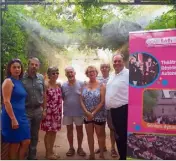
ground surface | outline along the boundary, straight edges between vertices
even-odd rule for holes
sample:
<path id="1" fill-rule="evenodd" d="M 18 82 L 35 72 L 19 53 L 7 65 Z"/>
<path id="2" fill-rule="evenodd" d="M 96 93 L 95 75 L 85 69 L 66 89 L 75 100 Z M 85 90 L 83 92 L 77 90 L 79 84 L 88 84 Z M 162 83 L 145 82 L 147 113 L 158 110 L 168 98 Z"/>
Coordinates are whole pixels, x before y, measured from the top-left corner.
<path id="1" fill-rule="evenodd" d="M 66 133 L 66 128 L 67 127 L 63 126 L 61 131 L 58 132 L 57 135 L 55 144 L 54 149 L 55 153 L 57 153 L 60 157 L 61 160 L 83 160 L 88 159 L 89 153 L 88 145 L 87 140 L 87 138 L 86 133 L 84 128 L 83 150 L 87 153 L 86 157 L 81 157 L 76 154 L 72 157 L 68 157 L 66 156 L 66 152 L 67 152 L 69 147 L 68 144 Z M 38 150 L 37 154 L 37 158 L 41 160 L 43 160 L 45 159 L 45 155 L 44 138 L 44 132 L 42 131 L 40 131 L 39 136 Z M 105 159 L 107 160 L 115 160 L 113 159 L 117 160 L 119 158 L 112 158 L 110 155 L 110 135 L 109 130 L 106 126 L 106 145 L 108 150 L 109 151 L 105 152 Z M 74 131 L 74 146 L 77 151 L 77 144 L 76 135 L 76 131 Z M 97 139 L 95 135 L 95 147 L 96 149 L 98 148 Z M 99 159 L 99 155 L 97 153 L 96 158 L 97 159 Z"/>

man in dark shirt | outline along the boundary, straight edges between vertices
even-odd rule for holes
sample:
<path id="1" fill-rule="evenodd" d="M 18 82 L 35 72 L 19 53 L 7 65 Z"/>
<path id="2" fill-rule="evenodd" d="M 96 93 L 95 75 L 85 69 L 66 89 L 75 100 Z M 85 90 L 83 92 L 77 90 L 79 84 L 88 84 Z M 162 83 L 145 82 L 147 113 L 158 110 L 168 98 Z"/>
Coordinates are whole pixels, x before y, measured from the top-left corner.
<path id="1" fill-rule="evenodd" d="M 37 149 L 36 149 L 38 141 L 38 135 L 40 127 L 40 123 L 42 119 L 43 116 L 46 115 L 46 109 L 45 94 L 45 90 L 44 79 L 42 75 L 38 73 L 37 72 L 39 68 L 40 64 L 39 59 L 34 57 L 30 59 L 29 58 L 28 68 L 27 72 L 24 74 L 23 81 L 24 86 L 28 94 L 26 100 L 26 108 L 27 116 L 30 122 L 31 134 L 31 143 L 29 148 L 28 159 L 31 160 L 36 160 L 36 155 Z M 41 108 L 42 106 L 43 108 L 43 109 Z"/>

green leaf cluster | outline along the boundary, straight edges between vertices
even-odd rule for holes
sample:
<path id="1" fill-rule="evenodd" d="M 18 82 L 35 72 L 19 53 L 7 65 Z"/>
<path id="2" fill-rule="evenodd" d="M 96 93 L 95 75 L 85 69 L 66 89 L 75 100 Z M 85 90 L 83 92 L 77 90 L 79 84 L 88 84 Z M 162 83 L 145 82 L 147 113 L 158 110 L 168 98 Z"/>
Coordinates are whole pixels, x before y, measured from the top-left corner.
<path id="1" fill-rule="evenodd" d="M 1 57 L 2 55 L 1 62 L 1 67 L 2 71 L 1 75 L 3 79 L 4 75 L 4 71 L 8 62 L 12 59 L 16 58 L 20 58 L 25 66 L 27 65 L 27 61 L 26 59 L 27 57 L 25 49 L 26 44 L 27 34 L 26 34 L 18 23 L 18 21 L 20 17 L 18 13 L 18 11 L 22 8 L 18 7 L 9 7 L 9 9 L 8 11 L 3 13 L 2 26 L 1 30 L 2 34 L 1 41 Z"/>
<path id="2" fill-rule="evenodd" d="M 45 49 L 37 48 L 37 42 L 31 39 L 33 30 L 31 33 L 27 33 L 25 29 L 20 24 L 22 19 L 26 20 L 30 18 L 39 22 L 41 26 L 49 30 L 60 33 L 65 33 L 75 40 L 75 44 L 79 46 L 79 50 L 85 49 L 85 47 L 91 48 L 104 47 L 115 49 L 106 44 L 101 33 L 103 25 L 115 19 L 127 19 L 128 16 L 132 20 L 137 14 L 141 14 L 145 7 L 140 7 L 136 8 L 136 10 L 134 6 L 119 6 L 113 7 L 111 6 L 107 7 L 103 6 L 100 0 L 92 1 L 94 0 L 83 0 L 90 3 L 79 3 L 79 0 L 73 0 L 78 5 L 71 5 L 68 1 L 63 4 L 57 3 L 52 4 L 54 5 L 46 5 L 44 4 L 36 6 L 8 6 L 8 10 L 3 13 L 1 48 L 2 48 L 2 61 L 1 68 L 3 72 L 5 67 L 5 66 L 10 59 L 17 57 L 21 59 L 25 67 L 27 66 L 27 59 L 31 54 L 32 50 L 36 54 L 32 54 L 32 56 L 38 56 L 42 64 L 41 72 L 44 72 L 49 64 L 46 56 L 43 54 Z M 159 17 L 154 21 L 149 24 L 145 29 L 157 29 L 172 28 L 176 27 L 176 13 L 174 8 L 169 11 L 170 12 L 164 13 L 159 19 Z M 62 55 L 67 55 L 68 53 L 64 46 L 59 46 L 52 44 L 48 41 L 38 34 L 36 39 L 40 40 L 44 45 L 46 43 L 51 46 L 48 48 L 57 48 L 55 53 L 65 53 Z M 127 55 L 128 51 L 124 49 L 124 53 Z M 60 2 L 60 0 L 56 0 L 55 2 Z M 129 47 L 127 45 L 125 49 L 126 49 Z M 52 0 L 48 1 L 53 2 Z M 51 53 L 48 54 L 52 55 Z"/>
<path id="3" fill-rule="evenodd" d="M 166 13 L 162 13 L 164 14 L 160 17 L 157 17 L 154 22 L 151 22 L 146 28 L 146 30 L 157 29 L 165 29 L 172 28 L 176 28 L 176 11 L 174 7 L 173 9 L 172 9 Z"/>

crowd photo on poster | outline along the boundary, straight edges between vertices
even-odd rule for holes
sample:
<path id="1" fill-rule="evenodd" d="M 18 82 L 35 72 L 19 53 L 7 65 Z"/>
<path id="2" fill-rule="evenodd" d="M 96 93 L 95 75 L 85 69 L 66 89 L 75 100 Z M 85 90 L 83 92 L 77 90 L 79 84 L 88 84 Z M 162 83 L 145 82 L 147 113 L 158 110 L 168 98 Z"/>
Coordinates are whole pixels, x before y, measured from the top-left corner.
<path id="1" fill-rule="evenodd" d="M 131 56 L 130 55 L 129 62 L 130 78 L 130 84 L 136 86 L 142 86 L 147 85 L 151 83 L 157 78 L 159 71 L 159 65 L 156 59 L 152 56 L 148 54 L 144 53 L 136 53 Z"/>
<path id="2" fill-rule="evenodd" d="M 127 146 L 128 152 L 128 157 L 133 158 L 141 159 L 154 160 L 175 160 L 176 158 L 176 137 L 171 135 L 155 135 L 149 134 L 151 135 L 143 134 L 134 134 L 134 133 L 129 135 L 128 140 Z"/>
<path id="3" fill-rule="evenodd" d="M 176 89 L 161 89 L 157 90 L 153 89 L 148 89 L 144 91 L 143 98 L 143 119 L 145 122 L 152 123 L 163 124 L 176 125 Z"/>

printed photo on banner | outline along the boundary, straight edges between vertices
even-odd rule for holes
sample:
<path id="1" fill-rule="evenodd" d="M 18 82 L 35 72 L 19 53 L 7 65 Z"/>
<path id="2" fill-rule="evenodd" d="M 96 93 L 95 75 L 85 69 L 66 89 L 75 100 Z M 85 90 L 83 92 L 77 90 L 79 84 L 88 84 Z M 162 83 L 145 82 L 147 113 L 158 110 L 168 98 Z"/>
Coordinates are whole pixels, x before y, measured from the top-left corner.
<path id="1" fill-rule="evenodd" d="M 154 82 L 158 76 L 159 72 L 159 64 L 156 59 L 152 55 L 142 52 L 137 52 L 139 53 L 132 54 L 129 59 L 129 63 L 130 79 L 130 84 L 134 86 L 146 86 Z"/>
<path id="2" fill-rule="evenodd" d="M 128 124 L 128 134 L 127 155 L 129 159 L 160 160 L 176 160 L 176 76 L 175 72 L 176 66 L 176 61 L 175 56 L 176 50 L 175 45 L 176 44 L 169 40 L 176 35 L 176 29 L 171 29 L 169 30 L 156 30 L 136 32 L 131 32 L 129 38 L 130 50 L 129 61 L 129 78 L 130 82 L 129 91 Z"/>
<path id="3" fill-rule="evenodd" d="M 149 123 L 161 124 L 176 125 L 176 89 L 148 89 L 143 92 L 143 120 L 148 123 Z"/>
<path id="4" fill-rule="evenodd" d="M 128 151 L 128 159 L 136 159 L 155 160 L 175 160 L 176 158 L 176 139 L 175 135 L 171 135 L 147 134 L 140 134 L 132 133 L 128 135 L 127 149 Z"/>

